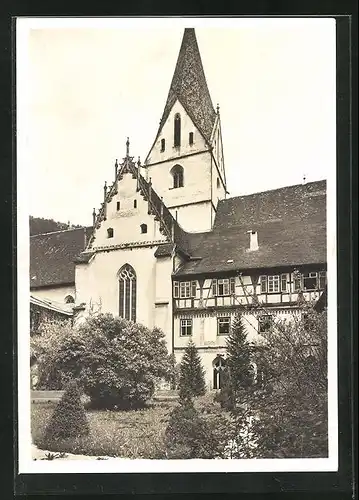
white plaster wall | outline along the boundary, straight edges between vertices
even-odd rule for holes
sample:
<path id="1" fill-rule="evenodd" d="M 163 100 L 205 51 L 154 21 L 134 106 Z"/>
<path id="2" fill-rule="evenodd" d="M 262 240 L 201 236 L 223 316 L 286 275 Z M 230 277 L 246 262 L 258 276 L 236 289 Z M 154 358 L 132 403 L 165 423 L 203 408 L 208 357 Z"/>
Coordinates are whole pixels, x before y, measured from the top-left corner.
<path id="1" fill-rule="evenodd" d="M 155 221 L 154 215 L 148 215 L 148 202 L 144 200 L 140 193 L 136 191 L 137 183 L 137 179 L 133 179 L 131 174 L 124 174 L 123 178 L 118 183 L 117 188 L 118 192 L 107 205 L 106 212 L 106 221 L 102 222 L 100 228 L 96 230 L 95 235 L 94 247 L 120 244 L 128 242 L 137 242 L 166 240 L 159 230 L 159 221 Z M 107 233 L 107 228 L 114 228 L 114 238 L 108 238 Z M 140 224 L 147 224 L 147 233 L 141 234 Z M 117 202 L 120 202 L 120 209 L 117 211 Z M 137 207 L 134 209 L 134 199 L 137 203 Z"/>
<path id="2" fill-rule="evenodd" d="M 75 292 L 75 285 L 70 286 L 52 287 L 41 288 L 31 289 L 30 294 L 41 299 L 46 299 L 54 301 L 61 303 L 65 303 L 65 298 L 70 294 L 76 301 Z"/>
<path id="3" fill-rule="evenodd" d="M 195 204 L 182 206 L 170 209 L 170 211 L 175 219 L 177 216 L 177 220 L 183 229 L 189 232 L 197 232 L 210 231 L 214 220 L 214 212 L 211 203 L 208 201 L 203 201 L 205 202 Z"/>
<path id="4" fill-rule="evenodd" d="M 86 303 L 86 315 L 89 311 L 89 305 L 93 303 L 93 308 L 99 312 L 112 314 L 118 317 L 119 311 L 119 289 L 117 273 L 124 264 L 129 264 L 134 268 L 137 278 L 136 320 L 150 328 L 157 326 L 164 331 L 169 349 L 171 348 L 172 330 L 171 276 L 172 258 L 162 258 L 158 260 L 153 256 L 157 246 L 150 248 L 119 249 L 108 252 L 97 252 L 88 264 L 80 264 L 76 266 L 76 285 L 77 303 Z M 168 303 L 164 304 L 155 305 L 159 301 Z"/>
<path id="5" fill-rule="evenodd" d="M 170 113 L 161 131 L 148 155 L 146 163 L 150 164 L 170 159 L 178 158 L 183 155 L 209 149 L 202 135 L 193 123 L 191 119 L 179 101 L 177 100 L 174 104 Z M 174 147 L 174 118 L 177 113 L 179 113 L 181 117 L 181 142 L 180 147 Z M 194 137 L 194 141 L 193 145 L 189 145 L 189 133 L 193 131 Z M 161 140 L 165 138 L 165 151 L 161 153 Z"/>

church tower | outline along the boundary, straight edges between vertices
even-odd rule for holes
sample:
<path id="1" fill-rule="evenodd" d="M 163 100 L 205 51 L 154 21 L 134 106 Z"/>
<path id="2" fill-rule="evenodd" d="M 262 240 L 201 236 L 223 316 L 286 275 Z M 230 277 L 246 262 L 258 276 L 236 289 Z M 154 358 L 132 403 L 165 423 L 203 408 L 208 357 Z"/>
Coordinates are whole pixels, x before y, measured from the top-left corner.
<path id="1" fill-rule="evenodd" d="M 185 230 L 191 232 L 212 230 L 218 200 L 225 198 L 227 192 L 222 141 L 219 107 L 214 109 L 208 88 L 194 29 L 186 27 L 184 34 L 175 70 L 156 137 L 145 161 L 145 165 L 147 178 L 151 178 L 154 187 L 163 198 L 164 203 Z"/>

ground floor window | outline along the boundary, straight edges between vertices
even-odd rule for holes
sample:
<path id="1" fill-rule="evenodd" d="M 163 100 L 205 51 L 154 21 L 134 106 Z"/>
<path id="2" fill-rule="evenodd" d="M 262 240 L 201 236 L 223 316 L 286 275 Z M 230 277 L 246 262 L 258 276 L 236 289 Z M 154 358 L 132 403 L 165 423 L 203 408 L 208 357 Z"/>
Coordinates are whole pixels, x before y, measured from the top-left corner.
<path id="1" fill-rule="evenodd" d="M 214 359 L 213 364 L 213 389 L 221 389 L 221 376 L 225 368 L 226 362 L 224 358 L 223 357 L 219 355 Z"/>
<path id="2" fill-rule="evenodd" d="M 192 336 L 192 327 L 193 329 L 192 319 L 181 319 L 180 322 L 180 335 L 183 336 Z"/>
<path id="3" fill-rule="evenodd" d="M 273 323 L 273 319 L 272 315 L 263 315 L 258 317 L 258 332 L 260 333 L 264 333 L 270 330 L 271 327 Z"/>
<path id="4" fill-rule="evenodd" d="M 217 335 L 221 336 L 222 335 L 228 335 L 230 332 L 230 317 L 221 317 L 217 318 Z"/>

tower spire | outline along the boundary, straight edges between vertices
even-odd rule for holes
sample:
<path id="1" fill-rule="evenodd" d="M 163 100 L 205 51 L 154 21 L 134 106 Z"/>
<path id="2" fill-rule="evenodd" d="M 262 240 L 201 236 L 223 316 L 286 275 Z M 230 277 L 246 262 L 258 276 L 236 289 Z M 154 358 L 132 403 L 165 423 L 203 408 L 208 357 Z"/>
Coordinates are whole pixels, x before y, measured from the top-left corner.
<path id="1" fill-rule="evenodd" d="M 178 99 L 206 139 L 209 140 L 214 126 L 216 116 L 216 112 L 213 106 L 206 80 L 194 28 L 185 28 L 182 41 L 174 73 L 168 95 L 164 110 L 160 123 L 159 133 L 169 114 L 174 103 Z"/>
<path id="2" fill-rule="evenodd" d="M 130 147 L 129 137 L 127 137 L 126 146 L 126 157 L 129 157 L 129 145 Z"/>

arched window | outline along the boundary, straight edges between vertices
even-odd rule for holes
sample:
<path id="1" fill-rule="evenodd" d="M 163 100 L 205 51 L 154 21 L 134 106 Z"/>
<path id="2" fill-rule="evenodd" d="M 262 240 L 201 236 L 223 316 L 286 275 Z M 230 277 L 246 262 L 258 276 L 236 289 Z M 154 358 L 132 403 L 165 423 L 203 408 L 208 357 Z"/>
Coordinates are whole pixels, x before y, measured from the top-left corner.
<path id="1" fill-rule="evenodd" d="M 75 301 L 73 296 L 69 295 L 67 297 L 66 295 L 64 302 L 67 304 L 74 303 Z"/>
<path id="2" fill-rule="evenodd" d="M 213 389 L 221 389 L 221 374 L 225 368 L 226 364 L 226 362 L 224 358 L 220 355 L 218 355 L 213 361 Z"/>
<path id="3" fill-rule="evenodd" d="M 164 152 L 165 150 L 165 139 L 161 139 L 161 150 L 159 151 Z"/>
<path id="4" fill-rule="evenodd" d="M 147 233 L 147 224 L 142 224 L 140 225 L 141 233 L 143 234 Z"/>
<path id="5" fill-rule="evenodd" d="M 129 264 L 125 264 L 120 270 L 118 274 L 119 280 L 119 316 L 132 321 L 136 321 L 136 274 L 133 268 Z"/>
<path id="6" fill-rule="evenodd" d="M 189 135 L 189 145 L 193 145 L 194 141 L 194 136 L 193 132 L 190 132 Z"/>
<path id="7" fill-rule="evenodd" d="M 179 114 L 178 113 L 175 115 L 174 124 L 174 145 L 175 147 L 179 147 L 181 142 L 181 119 Z"/>
<path id="8" fill-rule="evenodd" d="M 171 170 L 171 174 L 173 178 L 173 188 L 177 188 L 185 186 L 184 185 L 184 171 L 183 167 L 179 165 L 175 165 Z"/>
<path id="9" fill-rule="evenodd" d="M 114 232 L 113 228 L 108 228 L 107 231 L 107 237 L 109 238 L 113 238 L 114 234 Z"/>

